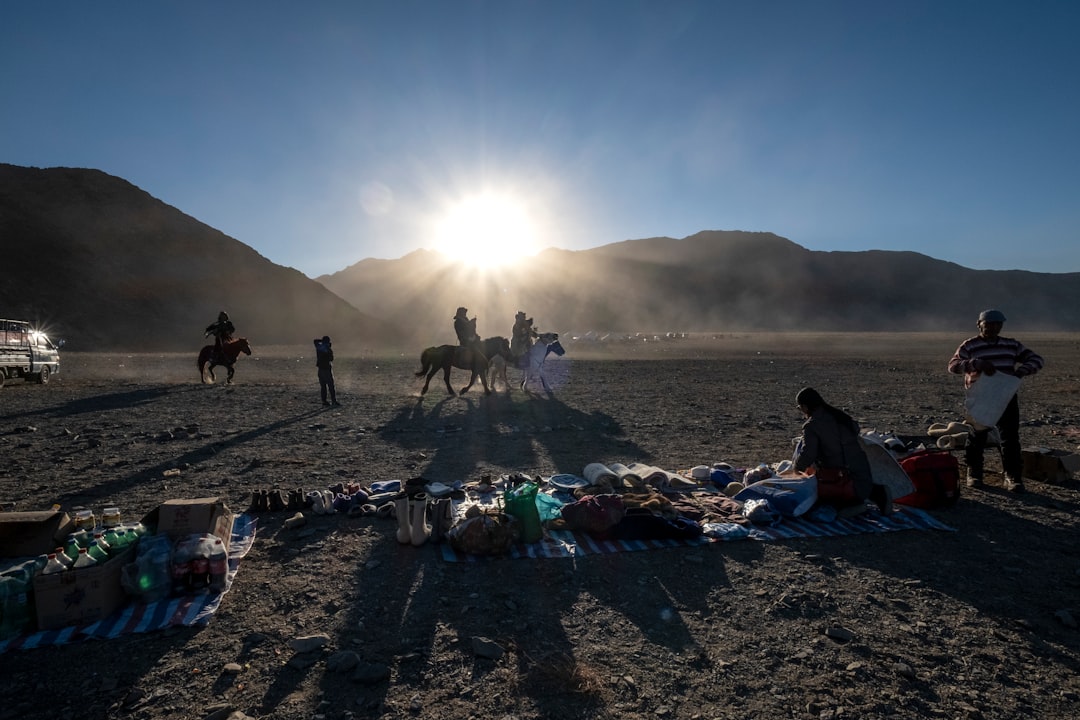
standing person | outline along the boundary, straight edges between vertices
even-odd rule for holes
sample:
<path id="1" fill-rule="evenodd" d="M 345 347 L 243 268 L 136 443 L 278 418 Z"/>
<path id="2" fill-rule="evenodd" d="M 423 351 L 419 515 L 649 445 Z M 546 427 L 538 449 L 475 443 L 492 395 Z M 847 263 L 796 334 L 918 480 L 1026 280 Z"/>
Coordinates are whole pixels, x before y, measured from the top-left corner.
<path id="1" fill-rule="evenodd" d="M 533 318 L 526 318 L 525 312 L 519 310 L 516 315 L 511 335 L 511 354 L 516 358 L 520 358 L 530 349 L 533 344 L 534 339 L 538 337 L 538 334 L 533 326 Z"/>
<path id="2" fill-rule="evenodd" d="M 948 372 L 956 374 L 964 373 L 965 389 L 974 385 L 983 374 L 991 376 L 999 372 L 1020 378 L 1031 375 L 1041 370 L 1044 364 L 1043 358 L 1015 339 L 999 336 L 1006 318 L 1000 310 L 990 309 L 980 313 L 977 323 L 979 334 L 964 341 L 957 349 L 948 364 Z M 1019 407 L 1017 395 L 1013 394 L 996 425 L 1000 434 L 1005 490 L 1022 494 L 1025 490 L 1022 480 L 1023 463 L 1019 434 Z M 965 459 L 967 466 L 967 487 L 982 486 L 984 473 L 984 451 L 991 428 L 983 428 L 975 432 L 965 448 Z"/>
<path id="3" fill-rule="evenodd" d="M 865 509 L 865 500 L 872 499 L 883 514 L 891 513 L 891 499 L 887 486 L 873 484 L 871 467 L 862 445 L 859 425 L 849 414 L 828 404 L 815 389 L 806 386 L 796 395 L 796 403 L 807 419 L 802 426 L 803 436 L 793 460 L 794 470 L 804 473 L 813 465 L 817 477 L 819 497 L 827 503 L 836 505 L 841 515 L 847 517 L 859 514 Z M 840 475 L 845 481 L 839 485 L 831 485 Z"/>
<path id="4" fill-rule="evenodd" d="M 323 336 L 321 340 L 315 338 L 314 343 L 316 351 L 316 365 L 318 369 L 318 376 L 322 401 L 323 405 L 340 406 L 336 398 L 336 393 L 332 365 L 334 358 L 330 336 Z M 328 391 L 330 400 L 327 399 Z"/>
<path id="5" fill-rule="evenodd" d="M 223 345 L 232 340 L 233 333 L 235 332 L 235 328 L 227 313 L 223 310 L 219 314 L 216 322 L 212 323 L 205 330 L 204 337 L 214 336 L 215 340 L 215 352 L 219 358 L 223 357 Z"/>
<path id="6" fill-rule="evenodd" d="M 477 318 L 467 319 L 467 308 L 459 306 L 454 317 L 454 329 L 460 346 L 477 349 L 480 343 L 480 339 L 476 331 Z"/>

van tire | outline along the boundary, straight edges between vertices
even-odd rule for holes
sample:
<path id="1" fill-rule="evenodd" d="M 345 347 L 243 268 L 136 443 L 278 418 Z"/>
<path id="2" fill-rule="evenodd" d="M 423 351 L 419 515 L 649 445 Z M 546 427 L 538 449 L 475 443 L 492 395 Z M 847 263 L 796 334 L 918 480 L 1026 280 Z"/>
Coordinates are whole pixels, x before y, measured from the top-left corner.
<path id="1" fill-rule="evenodd" d="M 41 370 L 37 375 L 37 382 L 40 384 L 48 384 L 50 377 L 50 370 L 48 366 L 43 366 Z"/>

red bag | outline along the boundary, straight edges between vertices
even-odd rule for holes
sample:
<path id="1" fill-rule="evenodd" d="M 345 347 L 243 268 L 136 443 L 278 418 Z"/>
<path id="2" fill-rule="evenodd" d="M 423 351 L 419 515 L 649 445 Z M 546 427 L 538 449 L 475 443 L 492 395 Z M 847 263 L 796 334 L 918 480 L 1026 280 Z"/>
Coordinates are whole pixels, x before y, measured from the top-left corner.
<path id="1" fill-rule="evenodd" d="M 817 484 L 817 495 L 819 500 L 829 504 L 837 504 L 846 505 L 859 501 L 854 489 L 854 482 L 849 472 L 844 468 L 817 468 L 816 472 Z"/>
<path id="2" fill-rule="evenodd" d="M 900 464 L 914 484 L 915 492 L 893 500 L 897 503 L 922 508 L 946 507 L 954 505 L 959 498 L 960 492 L 958 459 L 949 452 L 937 450 L 924 450 L 899 459 Z"/>

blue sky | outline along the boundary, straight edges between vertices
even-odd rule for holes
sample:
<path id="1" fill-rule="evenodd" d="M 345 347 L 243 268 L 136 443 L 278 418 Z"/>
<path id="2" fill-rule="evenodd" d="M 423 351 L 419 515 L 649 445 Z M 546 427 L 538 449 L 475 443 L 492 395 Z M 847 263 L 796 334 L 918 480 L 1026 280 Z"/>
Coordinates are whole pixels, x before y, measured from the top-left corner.
<path id="1" fill-rule="evenodd" d="M 771 231 L 813 250 L 912 250 L 977 269 L 1080 272 L 1080 3 L 967 1 L 634 2 L 622 1 L 380 2 L 118 2 L 11 2 L 0 5 L 0 162 L 39 167 L 88 167 L 114 174 L 281 263 L 315 278 L 369 257 L 394 258 L 433 244 L 449 213 L 484 191 L 514 201 L 538 246 L 578 249 L 652 236 L 682 237 L 705 229 Z M 503 227 L 507 247 L 525 229 Z"/>

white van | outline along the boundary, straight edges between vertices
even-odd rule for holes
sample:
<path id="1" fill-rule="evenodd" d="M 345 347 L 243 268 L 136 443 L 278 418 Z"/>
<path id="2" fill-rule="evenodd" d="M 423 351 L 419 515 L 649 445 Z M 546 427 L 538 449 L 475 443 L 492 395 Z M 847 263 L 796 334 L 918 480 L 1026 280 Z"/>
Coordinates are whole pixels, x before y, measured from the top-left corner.
<path id="1" fill-rule="evenodd" d="M 0 388 L 7 379 L 21 377 L 28 381 L 33 380 L 41 384 L 48 383 L 51 376 L 59 372 L 60 360 L 58 350 L 63 345 L 63 341 L 54 344 L 45 334 L 34 329 L 25 321 L 0 319 Z"/>

